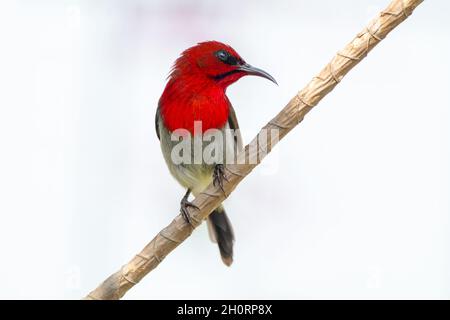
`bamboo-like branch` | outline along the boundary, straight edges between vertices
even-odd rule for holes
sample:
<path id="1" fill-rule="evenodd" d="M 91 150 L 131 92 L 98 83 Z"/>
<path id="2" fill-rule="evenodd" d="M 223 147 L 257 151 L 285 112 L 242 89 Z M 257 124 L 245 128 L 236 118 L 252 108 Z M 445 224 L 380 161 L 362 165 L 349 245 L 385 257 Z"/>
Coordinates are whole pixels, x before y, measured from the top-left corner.
<path id="1" fill-rule="evenodd" d="M 383 39 L 391 31 L 409 16 L 412 12 L 423 0 L 395 0 L 374 19 L 321 70 L 319 74 L 310 81 L 271 121 L 267 123 L 253 140 L 239 156 L 238 162 L 243 164 L 227 165 L 225 176 L 227 180 L 223 186 L 223 192 L 219 187 L 215 187 L 211 184 L 206 190 L 197 196 L 193 202 L 199 209 L 191 209 L 192 224 L 187 224 L 180 214 L 150 241 L 139 254 L 134 257 L 118 271 L 109 277 L 84 299 L 119 299 L 146 275 L 160 264 L 163 259 L 192 233 L 193 229 L 199 225 L 235 188 L 252 170 L 273 147 L 278 142 L 267 139 L 258 139 L 262 132 L 273 129 L 279 130 L 279 136 L 280 140 L 297 125 L 312 108 L 340 82 L 343 77 L 367 55 L 369 51 Z M 241 159 L 257 159 L 256 163 L 251 164 Z M 259 142 L 259 148 L 252 148 L 248 146 L 255 145 Z"/>

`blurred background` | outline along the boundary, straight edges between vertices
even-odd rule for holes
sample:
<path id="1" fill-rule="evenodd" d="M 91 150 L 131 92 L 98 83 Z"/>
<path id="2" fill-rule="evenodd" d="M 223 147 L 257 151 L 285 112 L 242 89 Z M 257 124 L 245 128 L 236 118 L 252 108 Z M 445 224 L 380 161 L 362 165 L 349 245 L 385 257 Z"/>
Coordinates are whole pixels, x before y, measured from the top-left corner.
<path id="1" fill-rule="evenodd" d="M 248 76 L 229 88 L 228 95 L 236 110 L 247 143 L 312 77 L 390 1 L 386 0 L 344 1 L 171 1 L 67 0 L 39 1 L 1 0 L 0 5 L 0 183 L 0 298 L 79 299 L 135 255 L 149 240 L 177 214 L 183 190 L 169 174 L 161 154 L 154 128 L 154 113 L 172 63 L 182 50 L 202 40 L 220 40 L 233 46 L 248 62 L 269 72 L 279 81 L 279 87 L 261 79 Z M 449 5 L 448 1 L 426 1 L 341 82 L 265 160 L 235 191 L 225 203 L 236 233 L 235 261 L 230 269 L 222 265 L 216 245 L 210 244 L 204 224 L 154 271 L 124 297 L 130 299 L 206 299 L 253 298 L 257 299 L 376 298 L 450 298 L 450 176 L 449 172 L 450 154 L 450 68 Z"/>

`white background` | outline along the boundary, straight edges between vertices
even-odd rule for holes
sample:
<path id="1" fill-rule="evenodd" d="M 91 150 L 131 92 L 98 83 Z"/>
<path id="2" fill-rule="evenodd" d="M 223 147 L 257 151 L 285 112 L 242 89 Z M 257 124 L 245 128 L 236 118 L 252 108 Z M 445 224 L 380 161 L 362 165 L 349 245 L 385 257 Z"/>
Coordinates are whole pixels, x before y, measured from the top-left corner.
<path id="1" fill-rule="evenodd" d="M 230 87 L 228 94 L 237 111 L 246 142 L 355 35 L 389 2 L 387 1 L 127 1 L 0 1 L 0 204 L 0 298 L 81 298 L 127 261 L 177 214 L 183 190 L 167 172 L 154 130 L 154 112 L 171 65 L 182 50 L 200 41 L 215 39 L 231 44 L 249 63 L 269 71 L 279 82 L 279 88 L 264 79 L 247 77 Z M 241 183 L 225 204 L 236 232 L 235 261 L 230 269 L 221 264 L 217 247 L 209 242 L 205 225 L 163 261 L 161 265 L 126 295 L 126 299 L 186 298 L 450 298 L 449 174 L 450 134 L 450 72 L 449 1 L 425 1 L 407 21 L 394 31 L 328 95 L 250 176 Z"/>

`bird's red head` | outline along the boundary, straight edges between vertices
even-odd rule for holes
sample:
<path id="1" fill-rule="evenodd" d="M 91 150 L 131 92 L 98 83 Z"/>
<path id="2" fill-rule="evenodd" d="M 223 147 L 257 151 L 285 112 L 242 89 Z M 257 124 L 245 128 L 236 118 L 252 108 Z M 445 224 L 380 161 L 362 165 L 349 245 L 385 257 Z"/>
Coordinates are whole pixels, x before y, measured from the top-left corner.
<path id="1" fill-rule="evenodd" d="M 210 83 L 214 83 L 225 89 L 231 84 L 235 82 L 245 75 L 254 75 L 263 77 L 276 83 L 275 79 L 268 73 L 260 69 L 253 67 L 245 62 L 242 58 L 232 47 L 217 41 L 209 41 L 200 43 L 184 51 L 176 61 L 170 76 L 171 79 L 181 76 L 188 76 Z"/>
<path id="2" fill-rule="evenodd" d="M 203 131 L 213 128 L 220 128 L 227 122 L 230 103 L 225 93 L 227 87 L 242 77 L 248 75 L 260 76 L 277 83 L 271 75 L 264 71 L 247 64 L 235 50 L 229 46 L 216 41 L 208 41 L 196 45 L 184 51 L 176 61 L 169 76 L 169 80 L 159 102 L 160 112 L 163 123 L 170 132 L 180 128 L 186 129 L 192 133 L 194 128 L 194 121 L 201 121 Z"/>

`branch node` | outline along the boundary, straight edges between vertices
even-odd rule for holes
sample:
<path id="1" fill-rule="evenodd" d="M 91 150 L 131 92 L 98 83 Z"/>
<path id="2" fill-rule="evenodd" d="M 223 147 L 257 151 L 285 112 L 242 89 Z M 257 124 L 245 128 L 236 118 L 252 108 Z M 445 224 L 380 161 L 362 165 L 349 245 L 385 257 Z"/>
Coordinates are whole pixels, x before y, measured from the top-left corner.
<path id="1" fill-rule="evenodd" d="M 227 166 L 226 165 L 225 170 L 226 170 L 232 174 L 233 175 L 241 177 L 244 177 L 244 175 L 232 170 Z"/>
<path id="2" fill-rule="evenodd" d="M 271 125 L 272 125 L 281 129 L 287 129 L 290 127 L 282 125 L 281 125 L 273 120 L 272 120 L 267 123 Z"/>
<path id="3" fill-rule="evenodd" d="M 329 66 L 330 73 L 331 77 L 335 82 L 337 84 L 341 81 L 342 77 L 341 75 L 341 77 L 337 77 L 335 73 L 333 63 L 330 63 Z"/>
<path id="4" fill-rule="evenodd" d="M 217 198 L 220 197 L 220 196 L 214 193 L 210 193 L 205 190 L 206 191 L 204 191 L 199 194 L 203 194 L 209 197 Z"/>
<path id="5" fill-rule="evenodd" d="M 180 242 L 180 241 L 173 239 L 170 237 L 164 234 L 163 231 L 166 229 L 162 230 L 159 234 L 161 237 L 174 243 L 179 244 Z"/>
<path id="6" fill-rule="evenodd" d="M 409 17 L 409 16 L 413 13 L 411 12 L 408 13 L 405 7 L 404 2 L 403 0 L 401 2 L 402 12 L 405 18 L 405 19 Z"/>
<path id="7" fill-rule="evenodd" d="M 370 27 L 366 27 L 366 30 L 369 35 L 378 41 L 379 41 L 383 40 L 373 32 L 370 29 Z"/>
<path id="8" fill-rule="evenodd" d="M 355 57 L 347 55 L 341 52 L 338 52 L 337 55 L 348 59 L 351 60 L 355 61 L 359 61 L 360 59 L 359 57 Z"/>
<path id="9" fill-rule="evenodd" d="M 125 266 L 123 266 L 121 270 L 121 275 L 125 280 L 134 285 L 138 283 L 139 282 L 132 279 L 129 278 L 126 274 L 124 270 L 125 268 Z"/>

